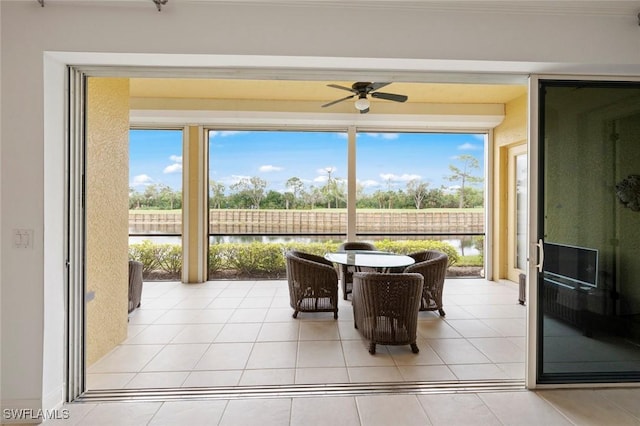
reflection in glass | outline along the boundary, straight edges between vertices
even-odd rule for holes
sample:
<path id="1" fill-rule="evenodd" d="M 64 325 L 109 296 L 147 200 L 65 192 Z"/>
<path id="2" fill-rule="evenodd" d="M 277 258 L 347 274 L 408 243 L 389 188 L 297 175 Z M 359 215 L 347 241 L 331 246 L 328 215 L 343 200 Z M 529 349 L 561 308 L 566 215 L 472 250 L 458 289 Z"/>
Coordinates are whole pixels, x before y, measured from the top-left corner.
<path id="1" fill-rule="evenodd" d="M 539 312 L 541 319 L 539 332 L 540 352 L 539 374 L 541 383 L 640 381 L 640 237 L 640 214 L 627 208 L 616 199 L 615 186 L 621 180 L 640 171 L 640 84 L 545 82 L 541 89 L 541 180 L 539 184 L 542 189 L 539 216 L 543 218 L 540 237 L 545 243 L 543 271 L 538 280 Z"/>

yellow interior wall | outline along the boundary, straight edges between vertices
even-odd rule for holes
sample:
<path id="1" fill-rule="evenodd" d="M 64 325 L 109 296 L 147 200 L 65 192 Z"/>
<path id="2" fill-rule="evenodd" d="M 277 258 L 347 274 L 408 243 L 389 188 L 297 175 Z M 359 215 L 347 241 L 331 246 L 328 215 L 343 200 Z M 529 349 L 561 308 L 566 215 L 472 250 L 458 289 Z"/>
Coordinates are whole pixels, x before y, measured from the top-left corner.
<path id="1" fill-rule="evenodd" d="M 495 280 L 507 277 L 508 258 L 507 247 L 507 232 L 506 227 L 508 216 L 507 194 L 508 182 L 507 166 L 508 158 L 508 148 L 521 144 L 526 144 L 527 138 L 527 119 L 528 115 L 527 104 L 527 95 L 525 94 L 505 104 L 505 120 L 494 129 L 494 164 L 493 177 L 494 181 L 493 190 L 494 207 L 493 228 L 493 247 L 488 248 L 492 253 L 494 277 L 486 277 Z"/>
<path id="2" fill-rule="evenodd" d="M 86 196 L 86 291 L 94 293 L 95 298 L 86 304 L 86 361 L 89 366 L 127 337 L 128 299 L 128 186 L 129 148 L 128 144 L 129 126 L 129 79 L 89 78 L 87 88 Z"/>

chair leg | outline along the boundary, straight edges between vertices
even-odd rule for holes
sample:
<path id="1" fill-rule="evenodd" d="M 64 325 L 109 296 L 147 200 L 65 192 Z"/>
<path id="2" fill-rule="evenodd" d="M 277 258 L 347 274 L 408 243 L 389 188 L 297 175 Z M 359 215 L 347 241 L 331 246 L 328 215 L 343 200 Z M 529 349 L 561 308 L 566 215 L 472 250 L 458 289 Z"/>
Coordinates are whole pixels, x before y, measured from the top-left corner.
<path id="1" fill-rule="evenodd" d="M 375 342 L 371 342 L 369 348 L 369 353 L 373 355 L 376 353 L 376 344 Z"/>
<path id="2" fill-rule="evenodd" d="M 441 317 L 444 317 L 446 315 L 444 310 L 441 307 L 438 311 Z"/>
<path id="3" fill-rule="evenodd" d="M 292 316 L 295 320 L 296 317 L 297 319 L 298 313 L 297 309 L 296 312 L 295 310 Z"/>
<path id="4" fill-rule="evenodd" d="M 419 349 L 416 343 L 412 343 L 410 344 L 412 352 L 416 354 L 419 353 Z"/>
<path id="5" fill-rule="evenodd" d="M 334 319 L 338 319 L 338 312 L 336 311 L 334 311 Z"/>

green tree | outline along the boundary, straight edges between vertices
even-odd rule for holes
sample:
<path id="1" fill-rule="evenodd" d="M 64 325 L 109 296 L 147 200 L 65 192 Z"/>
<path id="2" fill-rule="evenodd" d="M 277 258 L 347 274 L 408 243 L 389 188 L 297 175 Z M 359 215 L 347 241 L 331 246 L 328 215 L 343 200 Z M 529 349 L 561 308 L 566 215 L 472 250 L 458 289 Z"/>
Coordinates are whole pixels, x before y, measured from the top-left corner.
<path id="1" fill-rule="evenodd" d="M 292 177 L 287 180 L 285 184 L 286 188 L 290 190 L 292 195 L 292 200 L 288 198 L 285 200 L 287 201 L 286 208 L 289 209 L 289 202 L 291 202 L 291 207 L 295 209 L 295 204 L 304 189 L 304 184 L 300 178 L 296 177 Z"/>
<path id="2" fill-rule="evenodd" d="M 264 192 L 267 185 L 266 181 L 258 177 L 252 177 L 250 178 L 243 178 L 238 182 L 230 186 L 230 189 L 246 195 L 251 201 L 251 208 L 259 209 L 261 200 L 264 198 Z"/>
<path id="3" fill-rule="evenodd" d="M 209 187 L 210 197 L 209 201 L 211 209 L 212 208 L 218 209 L 222 208 L 225 198 L 225 187 L 222 183 L 214 181 L 215 180 L 210 180 Z"/>
<path id="4" fill-rule="evenodd" d="M 428 192 L 428 188 L 429 184 L 422 181 L 418 179 L 411 179 L 407 184 L 407 192 L 409 196 L 413 199 L 416 209 L 421 209 Z"/>
<path id="5" fill-rule="evenodd" d="M 479 183 L 483 181 L 482 177 L 474 176 L 472 172 L 479 169 L 479 163 L 478 159 L 468 154 L 464 154 L 456 157 L 456 160 L 462 163 L 461 168 L 454 165 L 449 165 L 449 169 L 453 173 L 444 177 L 447 180 L 451 182 L 460 183 L 459 194 L 459 208 L 463 208 L 465 204 L 465 195 L 466 185 L 469 184 Z"/>

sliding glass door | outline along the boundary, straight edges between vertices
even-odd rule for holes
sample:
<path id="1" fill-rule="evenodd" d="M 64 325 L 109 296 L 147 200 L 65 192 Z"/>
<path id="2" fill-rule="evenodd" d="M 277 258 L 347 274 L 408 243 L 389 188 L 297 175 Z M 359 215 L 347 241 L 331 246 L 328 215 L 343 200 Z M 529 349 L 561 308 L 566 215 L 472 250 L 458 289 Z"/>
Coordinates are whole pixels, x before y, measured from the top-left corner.
<path id="1" fill-rule="evenodd" d="M 640 381 L 640 243 L 640 82 L 620 82 L 539 80 L 539 91 L 537 227 L 539 246 L 537 282 L 537 383 L 582 383 Z"/>

